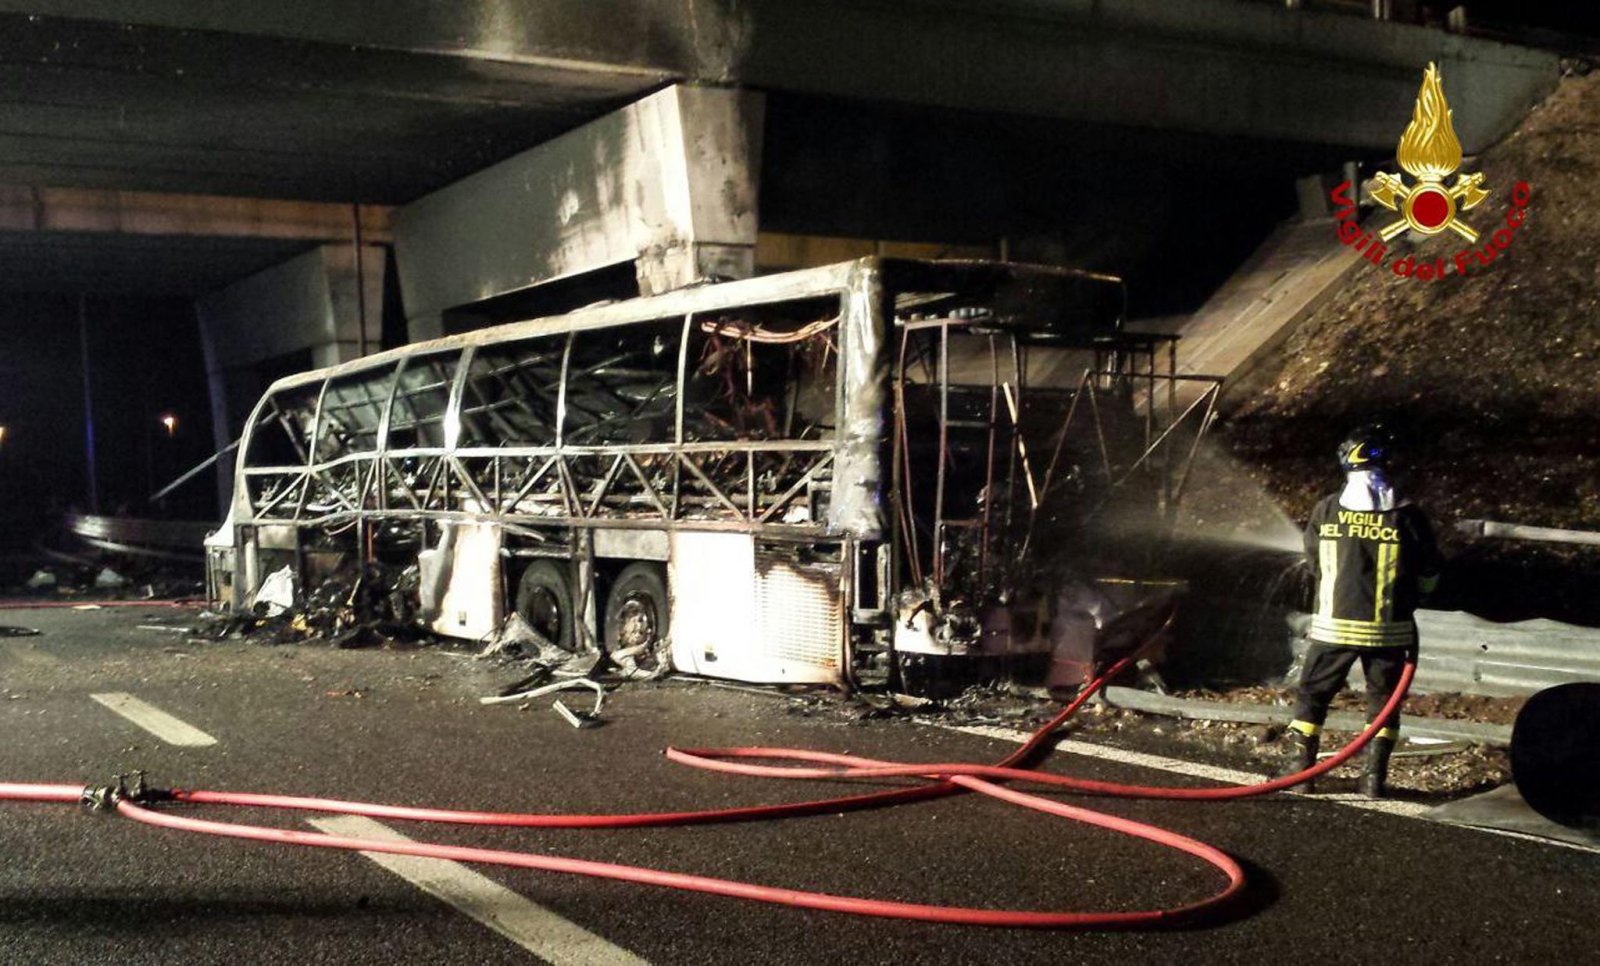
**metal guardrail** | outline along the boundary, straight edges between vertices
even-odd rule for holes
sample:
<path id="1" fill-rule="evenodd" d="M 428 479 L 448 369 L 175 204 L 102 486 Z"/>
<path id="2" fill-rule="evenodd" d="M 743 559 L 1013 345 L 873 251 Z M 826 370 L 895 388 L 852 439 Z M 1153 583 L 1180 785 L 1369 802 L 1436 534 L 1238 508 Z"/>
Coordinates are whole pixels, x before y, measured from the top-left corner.
<path id="1" fill-rule="evenodd" d="M 1596 546 L 1600 544 L 1600 533 L 1595 532 L 1534 526 L 1477 519 L 1462 519 L 1456 523 L 1455 530 L 1469 537 L 1497 538 Z"/>
<path id="2" fill-rule="evenodd" d="M 1420 639 L 1419 662 L 1414 688 L 1421 693 L 1450 692 L 1501 697 L 1526 695 L 1548 687 L 1576 681 L 1600 681 L 1600 630 L 1543 619 L 1498 624 L 1460 611 L 1421 610 L 1416 613 Z M 1292 642 L 1297 658 L 1307 646 L 1302 637 Z M 1359 683 L 1359 669 L 1352 672 L 1352 683 Z"/>
<path id="3" fill-rule="evenodd" d="M 204 558 L 203 541 L 218 524 L 200 521 L 174 521 L 82 515 L 69 518 L 69 526 L 74 534 L 89 545 L 112 552 L 186 560 L 200 560 Z"/>

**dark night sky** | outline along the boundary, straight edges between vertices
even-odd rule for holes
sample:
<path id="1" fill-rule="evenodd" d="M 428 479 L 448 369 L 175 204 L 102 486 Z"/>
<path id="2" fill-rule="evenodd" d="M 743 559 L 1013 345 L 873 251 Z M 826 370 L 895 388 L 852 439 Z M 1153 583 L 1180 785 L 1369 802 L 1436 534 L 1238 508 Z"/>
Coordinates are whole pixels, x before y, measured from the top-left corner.
<path id="1" fill-rule="evenodd" d="M 192 305 L 187 299 L 158 300 L 90 296 L 87 309 L 101 511 L 111 513 L 126 505 L 136 516 L 147 513 L 143 501 L 153 477 L 158 487 L 213 452 L 204 365 Z M 0 449 L 0 546 L 22 543 L 43 524 L 50 506 L 88 508 L 81 354 L 76 295 L 0 294 L 0 424 L 8 427 Z M 215 515 L 213 484 L 208 474 L 175 495 L 166 510 L 167 516 L 209 518 Z M 158 418 L 168 410 L 180 418 L 176 435 L 169 440 Z"/>

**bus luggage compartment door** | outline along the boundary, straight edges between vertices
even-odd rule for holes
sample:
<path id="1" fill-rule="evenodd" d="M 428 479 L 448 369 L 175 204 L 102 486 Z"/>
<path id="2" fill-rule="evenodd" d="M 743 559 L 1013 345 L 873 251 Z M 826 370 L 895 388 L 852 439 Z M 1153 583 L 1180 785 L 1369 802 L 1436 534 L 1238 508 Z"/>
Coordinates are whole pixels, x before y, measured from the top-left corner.
<path id="1" fill-rule="evenodd" d="M 751 534 L 681 531 L 673 534 L 669 572 L 672 601 L 672 661 L 676 670 L 755 683 L 839 683 L 843 677 L 843 607 L 838 568 L 796 562 L 758 547 Z"/>

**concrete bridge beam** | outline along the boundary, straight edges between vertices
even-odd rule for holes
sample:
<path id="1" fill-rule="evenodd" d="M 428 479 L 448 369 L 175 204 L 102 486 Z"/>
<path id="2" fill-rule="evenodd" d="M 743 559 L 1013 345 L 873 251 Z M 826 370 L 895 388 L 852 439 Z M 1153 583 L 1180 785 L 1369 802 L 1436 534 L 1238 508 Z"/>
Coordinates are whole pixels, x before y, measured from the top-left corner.
<path id="1" fill-rule="evenodd" d="M 390 207 L 379 205 L 354 205 L 294 200 L 84 188 L 0 184 L 0 232 L 71 232 L 166 236 L 194 236 L 318 242 L 353 238 L 359 216 L 361 234 L 366 242 L 383 243 L 390 241 Z"/>
<path id="2" fill-rule="evenodd" d="M 746 277 L 754 272 L 763 98 L 751 92 L 679 85 L 668 88 L 415 201 L 395 213 L 394 242 L 405 308 L 415 339 L 436 332 L 441 312 L 606 267 L 634 263 L 640 290 L 647 295 L 713 277 Z"/>
<path id="3" fill-rule="evenodd" d="M 236 439 L 252 407 L 273 378 L 309 367 L 330 366 L 381 349 L 385 265 L 384 248 L 376 245 L 363 246 L 358 259 L 355 245 L 325 245 L 195 300 L 208 373 L 215 440 L 219 449 Z M 232 464 L 219 466 L 219 501 L 225 507 L 232 488 Z"/>

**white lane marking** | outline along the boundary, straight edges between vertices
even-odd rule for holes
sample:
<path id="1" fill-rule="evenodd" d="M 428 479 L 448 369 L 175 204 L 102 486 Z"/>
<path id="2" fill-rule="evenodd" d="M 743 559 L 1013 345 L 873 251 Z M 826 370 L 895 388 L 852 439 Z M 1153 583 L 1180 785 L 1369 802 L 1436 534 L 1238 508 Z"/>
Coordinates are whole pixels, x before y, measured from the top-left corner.
<path id="1" fill-rule="evenodd" d="M 1062 740 L 1055 745 L 1057 750 L 1118 763 L 1155 769 L 1230 784 L 1243 785 L 1260 783 L 1266 777 L 1260 774 L 1094 744 L 1077 740 Z M 1373 800 L 1354 794 L 1329 794 L 1311 795 L 1291 791 L 1282 793 L 1321 802 L 1331 802 L 1365 810 L 1413 818 L 1420 817 L 1432 807 L 1421 803 L 1390 799 Z M 1026 742 L 1032 735 L 1011 729 L 994 726 L 940 726 L 964 733 L 1019 743 Z"/>
<path id="2" fill-rule="evenodd" d="M 91 698 L 102 705 L 170 744 L 188 747 L 203 747 L 217 744 L 216 738 L 149 704 L 127 693 L 92 693 Z"/>
<path id="3" fill-rule="evenodd" d="M 1263 775 L 1104 746 L 1076 740 L 1062 740 L 1055 745 L 1058 750 L 1119 763 L 1155 769 L 1232 784 L 1254 784 L 1265 780 Z M 1428 817 L 1433 807 L 1422 803 L 1390 799 L 1373 800 L 1354 794 L 1311 794 L 1289 791 L 1277 793 L 1316 802 L 1323 802 L 1411 819 L 1422 819 L 1489 834 L 1600 854 L 1600 848 L 1508 830 L 1440 821 Z M 1032 738 L 1031 734 L 997 726 L 956 726 L 919 718 L 921 723 L 956 732 L 1021 744 Z"/>
<path id="4" fill-rule="evenodd" d="M 644 964 L 648 961 L 586 930 L 460 863 L 448 860 L 363 851 L 362 855 L 552 964 Z M 326 834 L 394 842 L 411 841 L 408 837 L 362 815 L 309 819 L 309 823 Z"/>

